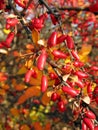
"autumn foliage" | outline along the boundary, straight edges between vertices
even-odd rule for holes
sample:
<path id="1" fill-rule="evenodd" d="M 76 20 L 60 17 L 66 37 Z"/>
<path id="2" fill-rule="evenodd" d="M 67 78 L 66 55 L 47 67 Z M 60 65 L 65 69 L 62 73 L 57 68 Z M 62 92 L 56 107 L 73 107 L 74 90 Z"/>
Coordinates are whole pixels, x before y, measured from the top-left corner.
<path id="1" fill-rule="evenodd" d="M 0 130 L 56 130 L 57 123 L 60 130 L 64 128 L 71 128 L 77 129 L 78 128 L 84 130 L 98 130 L 98 109 L 98 55 L 98 41 L 98 0 L 37 0 L 39 1 L 31 0 L 2 0 L 0 3 L 0 30 L 2 35 L 0 37 L 0 105 L 0 116 L 2 117 L 2 121 L 0 121 Z M 59 124 L 61 122 L 61 127 Z"/>

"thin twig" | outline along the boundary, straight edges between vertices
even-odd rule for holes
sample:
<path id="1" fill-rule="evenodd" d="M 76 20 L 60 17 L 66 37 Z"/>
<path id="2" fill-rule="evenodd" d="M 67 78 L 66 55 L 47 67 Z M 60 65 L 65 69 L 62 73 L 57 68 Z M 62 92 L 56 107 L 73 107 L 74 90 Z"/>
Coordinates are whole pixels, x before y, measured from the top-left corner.
<path id="1" fill-rule="evenodd" d="M 95 14 L 96 15 L 98 15 L 98 12 L 91 12 L 89 9 L 89 7 L 82 8 L 76 7 L 59 7 L 61 8 L 57 8 L 62 11 L 63 10 L 74 11 L 78 12 L 83 11 L 88 11 Z"/>

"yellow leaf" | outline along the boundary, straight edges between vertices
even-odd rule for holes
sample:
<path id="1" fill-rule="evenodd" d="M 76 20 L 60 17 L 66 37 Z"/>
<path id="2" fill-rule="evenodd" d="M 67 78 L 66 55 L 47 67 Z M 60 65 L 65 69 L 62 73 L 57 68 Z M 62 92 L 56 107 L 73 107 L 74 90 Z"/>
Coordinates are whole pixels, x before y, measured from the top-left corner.
<path id="1" fill-rule="evenodd" d="M 32 31 L 32 39 L 35 44 L 37 43 L 39 39 L 40 39 L 38 30 L 34 28 Z"/>
<path id="2" fill-rule="evenodd" d="M 10 29 L 6 30 L 8 29 L 3 29 L 3 32 L 6 34 L 8 34 L 12 31 Z"/>
<path id="3" fill-rule="evenodd" d="M 92 46 L 87 44 L 83 44 L 81 50 L 79 51 L 79 55 L 87 56 L 91 51 L 92 50 Z"/>
<path id="4" fill-rule="evenodd" d="M 25 124 L 23 125 L 22 125 L 20 129 L 23 130 L 30 130 L 30 128 Z"/>
<path id="5" fill-rule="evenodd" d="M 87 94 L 87 86 L 85 86 L 82 91 L 84 96 L 88 95 Z"/>
<path id="6" fill-rule="evenodd" d="M 46 43 L 44 39 L 42 39 L 38 41 L 38 44 L 44 46 L 46 46 Z"/>
<path id="7" fill-rule="evenodd" d="M 89 59 L 88 55 L 91 51 L 92 50 L 92 46 L 87 44 L 83 44 L 81 49 L 78 54 L 79 54 L 80 61 L 85 63 L 88 62 L 88 57 Z"/>
<path id="8" fill-rule="evenodd" d="M 33 59 L 30 59 L 26 61 L 25 66 L 26 67 L 29 69 L 31 68 L 33 63 L 32 60 Z"/>
<path id="9" fill-rule="evenodd" d="M 48 86 L 52 86 L 55 82 L 55 80 L 49 80 L 48 82 Z"/>
<path id="10" fill-rule="evenodd" d="M 66 64 L 71 62 L 70 58 L 68 58 L 70 57 L 66 58 L 65 62 Z"/>
<path id="11" fill-rule="evenodd" d="M 11 108 L 10 111 L 13 116 L 19 116 L 19 110 L 15 108 Z"/>
<path id="12" fill-rule="evenodd" d="M 23 68 L 20 68 L 18 72 L 16 73 L 20 75 L 22 74 L 25 74 L 27 70 L 25 66 L 21 67 Z"/>
<path id="13" fill-rule="evenodd" d="M 88 62 L 88 56 L 86 56 L 80 55 L 82 56 L 78 56 L 80 57 L 80 61 L 84 63 Z"/>

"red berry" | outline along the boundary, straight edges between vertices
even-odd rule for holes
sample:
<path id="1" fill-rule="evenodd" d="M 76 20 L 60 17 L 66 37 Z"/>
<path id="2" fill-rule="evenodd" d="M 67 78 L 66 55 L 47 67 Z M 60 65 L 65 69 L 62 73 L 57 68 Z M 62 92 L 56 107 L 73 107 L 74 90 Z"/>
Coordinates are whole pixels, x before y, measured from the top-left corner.
<path id="1" fill-rule="evenodd" d="M 48 85 L 48 81 L 47 76 L 43 75 L 41 79 L 41 91 L 44 92 L 47 90 Z"/>
<path id="2" fill-rule="evenodd" d="M 82 121 L 82 130 L 87 130 L 88 128 L 86 124 Z"/>
<path id="3" fill-rule="evenodd" d="M 53 54 L 55 58 L 65 59 L 67 56 L 66 54 L 61 51 L 57 50 L 53 50 L 52 54 Z"/>
<path id="4" fill-rule="evenodd" d="M 43 70 L 46 62 L 47 54 L 45 50 L 42 50 L 42 52 L 38 58 L 37 62 L 37 66 L 39 70 Z"/>
<path id="5" fill-rule="evenodd" d="M 85 117 L 84 116 L 83 121 L 87 126 L 90 130 L 94 130 L 94 125 L 92 121 L 93 120 L 88 119 L 90 118 Z"/>
<path id="6" fill-rule="evenodd" d="M 33 69 L 32 70 L 28 70 L 26 74 L 25 75 L 25 82 L 29 83 L 27 82 L 29 82 L 31 77 L 35 72 Z"/>
<path id="7" fill-rule="evenodd" d="M 60 112 L 64 112 L 66 110 L 65 105 L 63 101 L 59 101 L 58 104 L 58 109 Z"/>
<path id="8" fill-rule="evenodd" d="M 94 130 L 98 130 L 98 126 L 96 126 L 95 125 Z"/>
<path id="9" fill-rule="evenodd" d="M 66 35 L 62 35 L 58 37 L 57 40 L 57 44 L 64 42 L 66 38 Z"/>
<path id="10" fill-rule="evenodd" d="M 57 79 L 58 77 L 56 73 L 50 72 L 49 75 L 50 78 L 53 79 Z"/>
<path id="11" fill-rule="evenodd" d="M 67 35 L 66 38 L 67 43 L 66 43 L 68 48 L 70 49 L 74 49 L 74 42 L 72 38 L 72 37 Z"/>
<path id="12" fill-rule="evenodd" d="M 51 99 L 53 101 L 55 101 L 59 99 L 60 97 L 55 91 L 53 94 L 52 92 Z"/>
<path id="13" fill-rule="evenodd" d="M 96 86 L 94 90 L 94 96 L 97 97 L 98 97 L 98 86 Z"/>
<path id="14" fill-rule="evenodd" d="M 73 50 L 72 49 L 71 53 L 74 58 L 78 61 L 79 61 L 79 56 L 77 52 Z"/>
<path id="15" fill-rule="evenodd" d="M 77 96 L 79 93 L 80 92 L 78 92 L 72 88 L 71 87 L 63 86 L 62 88 L 63 92 L 67 93 L 68 94 L 73 97 Z"/>
<path id="16" fill-rule="evenodd" d="M 88 110 L 87 112 L 86 110 L 85 116 L 91 119 L 96 119 L 96 117 L 94 113 L 92 111 Z"/>
<path id="17" fill-rule="evenodd" d="M 57 32 L 53 32 L 50 36 L 48 40 L 48 46 L 51 47 L 55 46 L 57 43 Z"/>

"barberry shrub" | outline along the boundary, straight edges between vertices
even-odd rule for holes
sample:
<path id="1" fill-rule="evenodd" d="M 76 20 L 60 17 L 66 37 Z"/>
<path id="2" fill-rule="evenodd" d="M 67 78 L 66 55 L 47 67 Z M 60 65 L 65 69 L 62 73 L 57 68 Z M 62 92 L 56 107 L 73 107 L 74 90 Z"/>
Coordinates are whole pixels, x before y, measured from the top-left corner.
<path id="1" fill-rule="evenodd" d="M 98 130 L 98 124 L 97 120 L 98 116 L 97 112 L 98 98 L 98 62 L 97 49 L 98 45 L 97 41 L 98 25 L 98 1 L 96 0 L 64 0 L 37 0 L 39 1 L 31 0 L 2 0 L 0 3 L 0 29 L 1 33 L 0 40 L 0 59 L 1 63 L 0 68 L 0 116 L 2 117 L 2 121 L 0 123 L 0 129 L 5 130 L 3 129 L 10 130 L 14 129 L 25 130 L 52 130 L 52 128 L 56 126 L 56 124 L 60 122 L 65 124 L 64 127 L 70 127 L 71 123 L 75 130 L 77 126 L 83 130 L 91 129 L 90 130 Z M 63 126 L 59 126 L 61 130 Z"/>

